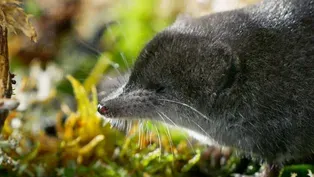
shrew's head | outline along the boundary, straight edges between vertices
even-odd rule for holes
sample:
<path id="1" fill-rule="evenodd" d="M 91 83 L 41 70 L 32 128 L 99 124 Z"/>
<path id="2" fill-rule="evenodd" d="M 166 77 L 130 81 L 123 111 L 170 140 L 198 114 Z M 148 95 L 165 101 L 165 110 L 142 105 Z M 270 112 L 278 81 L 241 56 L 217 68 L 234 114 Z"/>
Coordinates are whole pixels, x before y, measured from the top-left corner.
<path id="1" fill-rule="evenodd" d="M 129 120 L 136 119 L 151 119 L 163 121 L 167 123 L 174 123 L 183 126 L 187 126 L 187 119 L 194 117 L 205 118 L 218 93 L 221 90 L 231 86 L 237 69 L 237 62 L 229 47 L 217 42 L 212 43 L 210 39 L 199 34 L 189 33 L 182 33 L 170 28 L 156 35 L 145 47 L 141 52 L 134 66 L 127 82 L 110 95 L 101 101 L 98 108 L 100 114 L 108 118 Z"/>

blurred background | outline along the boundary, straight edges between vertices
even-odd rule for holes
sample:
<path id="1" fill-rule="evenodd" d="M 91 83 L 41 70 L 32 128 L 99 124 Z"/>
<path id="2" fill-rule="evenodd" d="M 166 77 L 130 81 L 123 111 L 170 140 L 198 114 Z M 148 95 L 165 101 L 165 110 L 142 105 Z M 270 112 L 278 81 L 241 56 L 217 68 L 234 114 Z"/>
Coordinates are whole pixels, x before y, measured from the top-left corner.
<path id="1" fill-rule="evenodd" d="M 111 87 L 110 79 L 125 73 L 133 64 L 138 54 L 145 44 L 158 32 L 172 23 L 179 14 L 189 14 L 195 17 L 206 14 L 238 8 L 259 1 L 256 0 L 79 0 L 24 0 L 20 5 L 26 13 L 32 15 L 30 21 L 37 33 L 37 43 L 33 42 L 21 32 L 14 33 L 10 32 L 8 41 L 11 71 L 15 74 L 14 96 L 20 103 L 16 111 L 11 111 L 3 127 L 0 145 L 0 176 L 22 176 L 41 177 L 54 176 L 77 177 L 91 176 L 100 177 L 119 177 L 138 176 L 142 177 L 189 176 L 197 177 L 206 176 L 231 176 L 235 174 L 242 174 L 251 175 L 260 170 L 259 163 L 243 158 L 238 158 L 231 149 L 210 147 L 203 145 L 192 139 L 185 133 L 179 130 L 170 130 L 166 127 L 149 122 L 134 123 L 128 132 L 111 127 L 110 123 L 103 120 L 97 115 L 97 85 L 104 84 L 106 89 Z M 306 169 L 313 168 L 306 165 Z"/>

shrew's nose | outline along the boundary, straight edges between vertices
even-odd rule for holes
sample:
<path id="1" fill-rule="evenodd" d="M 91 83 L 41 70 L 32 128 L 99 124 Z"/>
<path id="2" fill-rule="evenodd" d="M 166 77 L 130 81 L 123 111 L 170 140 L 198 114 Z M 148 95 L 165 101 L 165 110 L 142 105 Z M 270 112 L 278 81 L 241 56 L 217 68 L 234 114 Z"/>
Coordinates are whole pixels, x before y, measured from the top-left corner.
<path id="1" fill-rule="evenodd" d="M 109 111 L 108 107 L 103 105 L 100 105 L 99 103 L 98 108 L 99 109 L 97 109 L 99 113 L 103 115 L 107 115 Z"/>

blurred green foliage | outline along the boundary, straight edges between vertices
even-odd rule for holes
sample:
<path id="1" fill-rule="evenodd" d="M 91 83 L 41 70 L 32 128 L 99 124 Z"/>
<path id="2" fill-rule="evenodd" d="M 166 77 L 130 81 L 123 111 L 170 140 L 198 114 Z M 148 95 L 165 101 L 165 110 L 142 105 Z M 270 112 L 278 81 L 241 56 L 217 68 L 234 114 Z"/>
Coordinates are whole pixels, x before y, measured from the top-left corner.
<path id="1" fill-rule="evenodd" d="M 105 44 L 109 47 L 108 51 L 112 53 L 113 57 L 113 61 L 117 62 L 123 69 L 127 69 L 133 62 L 136 58 L 140 51 L 149 40 L 158 32 L 170 24 L 174 17 L 169 17 L 165 18 L 156 10 L 158 6 L 159 0 L 152 0 L 148 1 L 142 0 L 135 0 L 131 1 L 125 0 L 121 0 L 117 6 L 118 20 L 114 24 L 107 29 L 104 36 Z"/>

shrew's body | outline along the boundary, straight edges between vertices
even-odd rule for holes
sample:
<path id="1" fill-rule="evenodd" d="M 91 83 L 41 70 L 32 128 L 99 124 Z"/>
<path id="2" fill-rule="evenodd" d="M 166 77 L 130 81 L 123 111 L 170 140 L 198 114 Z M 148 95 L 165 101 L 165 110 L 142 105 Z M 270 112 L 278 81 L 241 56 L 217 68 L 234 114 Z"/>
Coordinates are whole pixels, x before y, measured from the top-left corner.
<path id="1" fill-rule="evenodd" d="M 280 162 L 284 160 L 297 158 L 308 155 L 314 151 L 314 0 L 265 0 L 258 4 L 241 9 L 213 14 L 197 18 L 180 18 L 175 23 L 158 34 L 145 46 L 137 60 L 127 83 L 117 91 L 109 97 L 102 100 L 99 106 L 100 113 L 107 117 L 115 119 L 142 119 L 146 118 L 163 121 L 188 129 L 214 140 L 221 145 L 235 147 L 248 153 L 257 155 L 271 162 Z"/>

